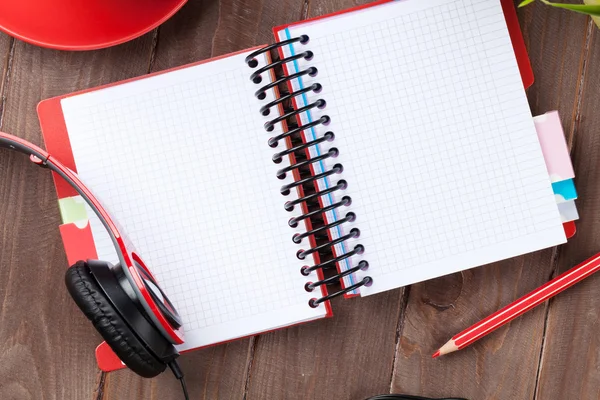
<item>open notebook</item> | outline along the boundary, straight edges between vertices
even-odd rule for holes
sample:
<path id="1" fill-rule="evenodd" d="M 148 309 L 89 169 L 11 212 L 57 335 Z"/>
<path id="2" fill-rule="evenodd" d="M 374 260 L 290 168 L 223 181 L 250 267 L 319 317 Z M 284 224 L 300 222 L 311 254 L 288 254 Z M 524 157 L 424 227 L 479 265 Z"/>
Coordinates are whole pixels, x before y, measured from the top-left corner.
<path id="1" fill-rule="evenodd" d="M 122 225 L 183 316 L 186 335 L 184 351 L 332 315 L 327 296 L 335 293 L 319 280 L 341 281 L 344 295 L 368 295 L 559 244 L 566 239 L 525 94 L 507 24 L 499 0 L 410 0 L 379 3 L 327 17 L 275 29 L 278 54 L 290 62 L 272 62 L 268 51 L 245 60 L 251 50 L 135 80 L 41 102 L 38 112 L 48 149 L 74 168 Z M 111 243 L 92 213 L 81 214 L 75 195 L 57 181 L 64 223 L 61 230 L 69 259 L 87 258 L 114 259 Z M 299 95 L 293 97 L 293 107 L 276 99 L 285 94 L 271 86 L 278 79 Z M 101 368 L 111 369 L 119 366 L 100 357 Z"/>

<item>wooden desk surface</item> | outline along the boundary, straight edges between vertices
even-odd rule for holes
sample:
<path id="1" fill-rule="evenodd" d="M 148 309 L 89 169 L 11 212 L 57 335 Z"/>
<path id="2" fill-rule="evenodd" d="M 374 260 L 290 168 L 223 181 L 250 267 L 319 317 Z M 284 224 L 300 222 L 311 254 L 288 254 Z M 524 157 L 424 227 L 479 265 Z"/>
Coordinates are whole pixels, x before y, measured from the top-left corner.
<path id="1" fill-rule="evenodd" d="M 379 393 L 400 392 L 433 396 L 460 396 L 472 399 L 600 399 L 600 289 L 600 274 L 590 278 L 466 350 L 434 361 L 429 355 L 451 335 L 600 250 L 600 49 L 600 32 L 587 17 L 546 7 L 538 3 L 518 11 L 537 80 L 528 94 L 533 114 L 559 109 L 575 163 L 581 219 L 575 239 L 563 246 L 364 299 L 333 301 L 336 317 L 184 355 L 182 364 L 193 399 L 360 399 Z M 153 380 L 144 380 L 127 371 L 104 375 L 96 369 L 93 350 L 101 340 L 70 299 L 62 281 L 66 261 L 57 227 L 60 222 L 56 196 L 50 174 L 37 169 L 19 154 L 0 153 L 0 399 L 162 399 L 183 399 L 178 382 L 168 374 Z M 196 0 L 191 2 L 164 26 L 130 43 L 102 51 L 74 53 L 41 49 L 0 34 L 0 128 L 42 145 L 35 105 L 42 99 L 196 61 L 272 41 L 271 26 L 340 10 L 364 2 L 360 0 Z"/>

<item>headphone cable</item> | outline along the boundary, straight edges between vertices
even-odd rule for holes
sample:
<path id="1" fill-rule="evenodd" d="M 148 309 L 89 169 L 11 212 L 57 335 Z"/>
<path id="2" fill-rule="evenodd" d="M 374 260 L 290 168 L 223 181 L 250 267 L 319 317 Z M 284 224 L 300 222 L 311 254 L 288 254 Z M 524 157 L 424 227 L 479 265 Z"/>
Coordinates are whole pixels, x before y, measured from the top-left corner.
<path id="1" fill-rule="evenodd" d="M 180 381 L 184 396 L 185 400 L 190 400 L 186 384 L 184 375 L 176 359 L 167 364 L 177 379 Z"/>

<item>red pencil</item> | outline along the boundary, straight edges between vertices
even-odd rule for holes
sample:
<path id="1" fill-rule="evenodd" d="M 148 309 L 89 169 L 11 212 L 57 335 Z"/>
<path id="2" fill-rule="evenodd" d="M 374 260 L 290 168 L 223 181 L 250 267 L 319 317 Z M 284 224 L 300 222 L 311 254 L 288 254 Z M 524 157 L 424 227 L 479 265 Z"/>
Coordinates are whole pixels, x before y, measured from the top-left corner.
<path id="1" fill-rule="evenodd" d="M 433 358 L 459 350 L 473 343 L 496 329 L 512 320 L 573 285 L 600 270 L 600 253 L 560 275 L 542 286 L 484 319 L 472 326 L 456 335 L 440 348 L 437 352 L 433 354 Z"/>

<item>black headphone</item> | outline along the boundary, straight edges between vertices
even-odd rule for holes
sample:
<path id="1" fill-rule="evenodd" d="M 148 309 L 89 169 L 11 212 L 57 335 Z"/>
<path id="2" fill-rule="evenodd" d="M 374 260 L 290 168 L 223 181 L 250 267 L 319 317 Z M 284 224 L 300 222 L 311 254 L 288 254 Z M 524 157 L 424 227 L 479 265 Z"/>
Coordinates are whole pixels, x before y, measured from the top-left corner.
<path id="1" fill-rule="evenodd" d="M 181 382 L 187 399 L 187 392 L 181 371 L 176 361 L 179 354 L 175 346 L 183 343 L 182 321 L 177 311 L 123 233 L 97 199 L 81 181 L 74 172 L 40 148 L 20 138 L 0 132 L 0 146 L 26 154 L 37 165 L 51 170 L 63 178 L 69 185 L 73 187 L 99 218 L 109 234 L 120 262 L 113 266 L 110 262 L 95 260 L 79 261 L 67 270 L 65 278 L 67 289 L 75 302 L 118 357 L 127 367 L 142 377 L 151 378 L 163 372 L 168 365 Z"/>

